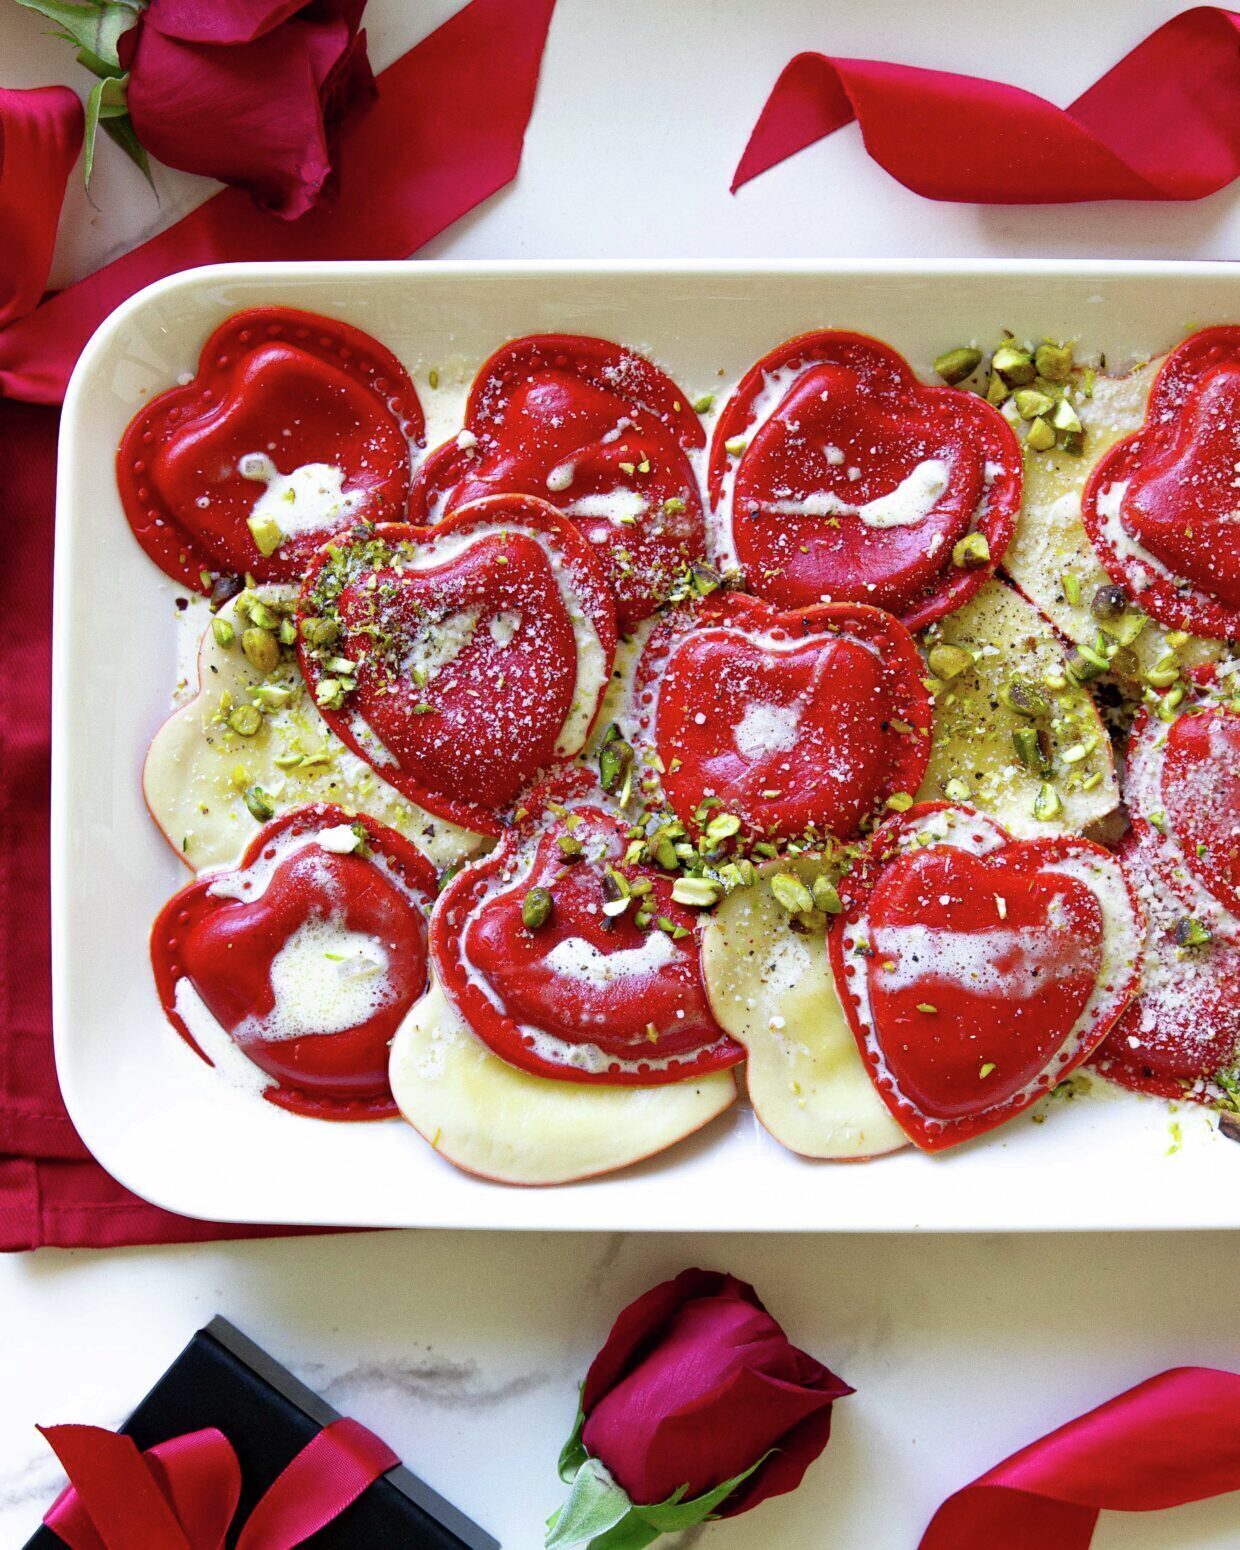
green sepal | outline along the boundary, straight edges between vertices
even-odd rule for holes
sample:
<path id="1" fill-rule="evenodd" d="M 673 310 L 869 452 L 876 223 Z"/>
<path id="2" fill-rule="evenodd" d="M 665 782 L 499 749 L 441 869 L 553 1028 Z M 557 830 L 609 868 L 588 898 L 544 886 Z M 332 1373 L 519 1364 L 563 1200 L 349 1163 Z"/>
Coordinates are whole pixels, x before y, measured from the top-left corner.
<path id="1" fill-rule="evenodd" d="M 84 179 L 88 190 L 92 178 L 95 146 L 98 131 L 101 124 L 127 115 L 127 94 L 128 75 L 118 77 L 109 75 L 96 81 L 87 101 L 84 137 Z"/>
<path id="2" fill-rule="evenodd" d="M 582 1434 L 584 1423 L 584 1413 L 582 1399 L 584 1388 L 583 1383 L 579 1388 L 579 1400 L 572 1432 L 562 1448 L 557 1466 L 560 1479 L 566 1483 L 571 1483 L 588 1456 L 582 1441 Z"/>
<path id="3" fill-rule="evenodd" d="M 118 47 L 119 39 L 134 23 L 145 0 L 61 0 L 16 0 L 19 4 L 40 14 L 57 25 L 63 38 L 74 44 L 90 58 L 79 60 L 96 74 L 121 74 Z"/>
<path id="4" fill-rule="evenodd" d="M 546 1550 L 643 1550 L 664 1533 L 682 1532 L 711 1518 L 722 1502 L 755 1473 L 770 1456 L 769 1452 L 747 1469 L 712 1490 L 687 1501 L 682 1486 L 661 1504 L 635 1505 L 599 1460 L 586 1457 L 572 1478 L 572 1490 L 563 1507 L 549 1520 Z M 571 1455 L 570 1450 L 580 1446 L 580 1419 L 561 1456 L 562 1465 Z"/>
<path id="5" fill-rule="evenodd" d="M 633 1511 L 635 1505 L 598 1459 L 587 1459 L 576 1472 L 568 1499 L 551 1521 L 545 1544 L 547 1550 L 587 1550 L 605 1534 L 619 1526 Z"/>
<path id="6" fill-rule="evenodd" d="M 139 141 L 128 114 L 103 120 L 102 127 L 111 140 L 118 146 L 141 171 L 149 184 L 154 188 L 154 182 L 147 153 Z"/>

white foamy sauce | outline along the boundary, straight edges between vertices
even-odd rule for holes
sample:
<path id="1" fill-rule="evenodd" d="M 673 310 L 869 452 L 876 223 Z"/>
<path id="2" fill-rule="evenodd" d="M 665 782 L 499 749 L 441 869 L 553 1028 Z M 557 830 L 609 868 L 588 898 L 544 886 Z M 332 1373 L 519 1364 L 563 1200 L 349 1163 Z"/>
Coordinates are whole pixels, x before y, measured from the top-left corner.
<path id="1" fill-rule="evenodd" d="M 242 477 L 267 486 L 251 508 L 253 518 L 272 520 L 285 537 L 314 532 L 337 526 L 351 515 L 364 498 L 361 490 L 345 491 L 343 471 L 335 465 L 312 463 L 299 466 L 287 475 L 280 474 L 271 459 L 265 453 L 249 453 L 240 458 L 237 467 Z"/>
<path id="2" fill-rule="evenodd" d="M 876 959 L 880 962 L 879 981 L 885 991 L 893 992 L 924 985 L 949 984 L 974 994 L 1002 995 L 1005 1000 L 1032 1000 L 1054 982 L 1074 977 L 1090 969 L 1090 959 L 1081 945 L 1062 932 L 1021 932 L 1006 928 L 974 932 L 946 930 L 921 924 L 877 927 L 873 935 Z"/>
<path id="3" fill-rule="evenodd" d="M 770 509 L 779 514 L 817 516 L 849 515 L 858 517 L 865 526 L 876 529 L 918 525 L 930 515 L 947 488 L 949 471 L 943 460 L 931 459 L 920 463 L 892 490 L 861 505 L 848 503 L 832 491 L 817 491 L 801 499 L 783 499 L 773 502 Z"/>
<path id="4" fill-rule="evenodd" d="M 625 487 L 620 487 L 612 491 L 581 496 L 564 509 L 565 515 L 575 518 L 603 518 L 617 525 L 627 525 L 644 515 L 648 509 L 647 501 L 638 491 Z"/>
<path id="5" fill-rule="evenodd" d="M 470 607 L 445 614 L 438 619 L 424 624 L 402 663 L 404 673 L 420 685 L 428 684 L 446 667 L 456 660 L 472 642 L 480 617 L 480 608 Z"/>
<path id="6" fill-rule="evenodd" d="M 758 760 L 766 754 L 789 751 L 796 745 L 802 711 L 801 706 L 754 702 L 748 705 L 740 722 L 734 729 L 733 738 L 738 751 L 748 760 Z"/>
<path id="7" fill-rule="evenodd" d="M 248 1020 L 236 1031 L 241 1039 L 289 1040 L 301 1037 L 339 1033 L 362 1024 L 394 999 L 394 989 L 386 975 L 389 959 L 388 950 L 376 936 L 348 929 L 340 916 L 312 916 L 292 933 L 271 962 L 270 977 L 275 999 L 272 1011 L 265 1018 Z"/>
<path id="8" fill-rule="evenodd" d="M 642 979 L 657 972 L 675 959 L 677 952 L 670 937 L 664 931 L 650 931 L 641 946 L 607 953 L 580 937 L 568 937 L 556 944 L 548 954 L 545 961 L 556 974 L 568 979 L 588 983 L 597 987 L 607 986 L 618 980 Z"/>
<path id="9" fill-rule="evenodd" d="M 268 1087 L 276 1086 L 275 1079 L 252 1062 L 242 1051 L 205 1005 L 192 983 L 185 977 L 176 983 L 175 996 L 176 1012 L 200 1050 L 219 1074 L 233 1086 L 260 1097 Z"/>

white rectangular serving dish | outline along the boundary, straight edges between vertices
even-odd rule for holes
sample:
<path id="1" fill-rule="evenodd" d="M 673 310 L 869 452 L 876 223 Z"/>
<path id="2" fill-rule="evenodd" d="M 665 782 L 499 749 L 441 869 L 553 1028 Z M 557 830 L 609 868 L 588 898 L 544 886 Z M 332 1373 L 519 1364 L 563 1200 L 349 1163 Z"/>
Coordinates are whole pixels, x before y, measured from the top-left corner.
<path id="1" fill-rule="evenodd" d="M 1051 1104 L 1043 1125 L 1022 1118 L 983 1140 L 932 1160 L 911 1150 L 860 1166 L 805 1162 L 771 1141 L 744 1104 L 672 1152 L 610 1178 L 541 1190 L 499 1186 L 457 1172 L 403 1123 L 335 1125 L 293 1117 L 225 1083 L 176 1038 L 157 1005 L 147 954 L 148 927 L 164 900 L 189 878 L 145 812 L 139 778 L 147 742 L 168 713 L 175 672 L 175 590 L 130 537 L 111 471 L 118 437 L 138 405 L 194 367 L 205 335 L 237 308 L 277 302 L 334 315 L 369 331 L 400 356 L 424 390 L 429 366 L 462 385 L 496 345 L 528 331 L 582 332 L 610 337 L 653 356 L 691 396 L 724 388 L 767 349 L 791 334 L 826 325 L 871 332 L 903 351 L 922 374 L 942 349 L 1010 329 L 1020 337 L 1072 337 L 1117 364 L 1168 349 L 1191 327 L 1240 319 L 1240 264 L 1051 262 L 957 264 L 651 265 L 388 263 L 226 266 L 187 272 L 142 291 L 105 321 L 82 355 L 67 393 L 61 442 L 56 544 L 52 885 L 55 1048 L 66 1103 L 86 1143 L 113 1176 L 149 1200 L 186 1215 L 243 1222 L 500 1228 L 757 1230 L 1060 1229 L 1240 1226 L 1240 1149 L 1219 1136 L 1207 1114 L 1130 1097 Z M 430 445 L 449 430 L 450 394 L 428 404 Z"/>

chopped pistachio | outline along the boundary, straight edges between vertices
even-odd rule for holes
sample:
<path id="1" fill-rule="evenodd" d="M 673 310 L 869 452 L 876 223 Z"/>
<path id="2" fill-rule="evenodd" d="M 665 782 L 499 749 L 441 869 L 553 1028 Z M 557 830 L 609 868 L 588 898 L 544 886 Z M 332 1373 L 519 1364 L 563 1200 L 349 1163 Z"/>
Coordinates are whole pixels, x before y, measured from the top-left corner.
<path id="1" fill-rule="evenodd" d="M 215 642 L 222 648 L 229 648 L 235 641 L 235 627 L 228 621 L 217 617 L 212 620 L 212 631 Z"/>
<path id="2" fill-rule="evenodd" d="M 952 777 L 944 785 L 944 793 L 948 799 L 954 802 L 963 802 L 969 800 L 972 792 L 966 781 L 958 777 Z"/>
<path id="3" fill-rule="evenodd" d="M 312 648 L 321 649 L 331 646 L 338 639 L 339 631 L 336 621 L 326 618 L 306 618 L 301 621 L 300 629 L 302 636 Z"/>
<path id="4" fill-rule="evenodd" d="M 937 1014 L 937 1005 L 926 1002 L 919 1002 L 917 1005 L 917 1010 L 922 1013 L 928 1015 L 932 1015 Z"/>
<path id="5" fill-rule="evenodd" d="M 279 664 L 279 647 L 274 635 L 264 629 L 252 627 L 246 629 L 243 633 L 241 641 L 243 651 L 247 660 L 256 670 L 265 675 L 274 671 Z"/>
<path id="6" fill-rule="evenodd" d="M 1080 645 L 1072 649 L 1067 662 L 1068 672 L 1077 682 L 1087 682 L 1099 676 L 1107 670 L 1109 663 L 1105 655 L 1088 645 Z"/>
<path id="7" fill-rule="evenodd" d="M 1147 682 L 1155 687 L 1162 688 L 1170 687 L 1179 676 L 1179 662 L 1173 653 L 1169 652 L 1158 659 L 1145 675 Z"/>
<path id="8" fill-rule="evenodd" d="M 809 888 L 795 874 L 788 872 L 778 872 L 771 878 L 770 885 L 772 893 L 781 906 L 790 913 L 808 912 L 814 908 L 814 898 Z"/>
<path id="9" fill-rule="evenodd" d="M 239 706 L 231 712 L 227 722 L 232 730 L 243 736 L 253 736 L 259 731 L 262 720 L 261 712 L 256 706 L 247 703 Z"/>
<path id="10" fill-rule="evenodd" d="M 1047 715 L 1050 709 L 1048 702 L 1031 681 L 1019 674 L 1012 674 L 997 692 L 1000 700 L 1009 710 L 1029 718 L 1038 718 Z"/>
<path id="11" fill-rule="evenodd" d="M 1187 632 L 1179 631 L 1168 632 L 1165 638 L 1168 647 L 1173 650 L 1177 650 L 1186 644 L 1190 638 Z"/>
<path id="12" fill-rule="evenodd" d="M 268 684 L 263 684 L 256 687 L 253 695 L 266 710 L 279 710 L 285 708 L 293 698 L 293 691 L 290 687 Z"/>
<path id="13" fill-rule="evenodd" d="M 553 900 L 550 891 L 542 887 L 534 887 L 527 892 L 522 902 L 521 911 L 523 924 L 530 930 L 535 930 L 544 925 L 550 919 L 553 909 Z"/>
<path id="14" fill-rule="evenodd" d="M 981 351 L 971 347 L 958 347 L 942 354 L 933 362 L 933 369 L 947 384 L 955 385 L 967 379 L 976 371 L 982 360 Z"/>
<path id="15" fill-rule="evenodd" d="M 1018 760 L 1026 768 L 1037 773 L 1046 773 L 1049 768 L 1049 763 L 1044 753 L 1036 730 L 1031 727 L 1019 727 L 1013 730 L 1012 739 Z"/>
<path id="16" fill-rule="evenodd" d="M 1051 382 L 1065 383 L 1069 380 L 1074 364 L 1074 353 L 1071 345 L 1058 345 L 1048 341 L 1039 346 L 1035 352 L 1034 359 L 1037 373 Z"/>
<path id="17" fill-rule="evenodd" d="M 255 597 L 249 604 L 248 613 L 250 621 L 254 626 L 267 631 L 274 631 L 278 629 L 280 622 L 280 615 Z"/>
<path id="18" fill-rule="evenodd" d="M 663 506 L 664 511 L 671 514 L 677 514 L 686 511 L 686 503 L 682 497 L 669 497 L 664 501 Z"/>
<path id="19" fill-rule="evenodd" d="M 715 845 L 719 844 L 737 834 L 741 827 L 741 819 L 735 815 L 727 813 L 722 813 L 710 820 L 705 829 L 705 836 L 708 842 Z"/>
<path id="20" fill-rule="evenodd" d="M 1090 611 L 1096 618 L 1106 621 L 1117 620 L 1123 615 L 1130 601 L 1128 592 L 1124 586 L 1113 582 L 1098 586 L 1090 602 Z"/>
<path id="21" fill-rule="evenodd" d="M 989 546 L 986 536 L 979 532 L 973 532 L 958 540 L 953 548 L 952 555 L 953 564 L 958 568 L 969 570 L 979 569 L 987 565 L 991 559 Z"/>
<path id="22" fill-rule="evenodd" d="M 1063 590 L 1068 603 L 1075 607 L 1080 607 L 1082 600 L 1082 590 L 1079 578 L 1074 573 L 1065 573 L 1062 578 Z"/>
<path id="23" fill-rule="evenodd" d="M 825 876 L 820 875 L 814 879 L 811 892 L 814 906 L 825 913 L 834 915 L 842 912 L 843 904 L 836 886 Z"/>
<path id="24" fill-rule="evenodd" d="M 1033 381 L 1037 373 L 1033 358 L 1029 353 L 1009 341 L 996 349 L 992 358 L 992 367 L 1009 385 L 1022 386 Z"/>
<path id="25" fill-rule="evenodd" d="M 557 844 L 563 859 L 567 861 L 578 861 L 583 854 L 584 848 L 581 840 L 570 834 L 558 836 Z"/>
<path id="26" fill-rule="evenodd" d="M 697 908 L 708 908 L 717 903 L 721 892 L 718 884 L 709 878 L 681 877 L 673 884 L 671 896 L 675 902 Z"/>
<path id="27" fill-rule="evenodd" d="M 269 515 L 257 515 L 247 518 L 247 525 L 261 555 L 265 558 L 270 556 L 281 546 L 285 536 L 275 520 Z"/>
<path id="28" fill-rule="evenodd" d="M 1051 783 L 1043 783 L 1040 787 L 1034 802 L 1033 816 L 1041 821 L 1052 821 L 1061 816 L 1063 811 L 1063 804 L 1058 792 Z"/>
<path id="29" fill-rule="evenodd" d="M 710 391 L 701 395 L 693 401 L 692 407 L 695 413 L 705 414 L 713 407 L 716 395 Z"/>
<path id="30" fill-rule="evenodd" d="M 1056 439 L 1054 430 L 1048 421 L 1040 415 L 1032 419 L 1025 441 L 1026 446 L 1037 452 L 1045 452 L 1054 447 Z"/>
<path id="31" fill-rule="evenodd" d="M 620 787 L 631 770 L 634 758 L 634 752 L 630 744 L 621 737 L 618 726 L 614 722 L 609 729 L 599 755 L 600 782 L 604 791 L 612 793 Z"/>
<path id="32" fill-rule="evenodd" d="M 344 686 L 338 678 L 326 677 L 319 680 L 315 688 L 315 699 L 318 706 L 325 709 L 338 709 L 343 704 L 345 692 Z"/>
<path id="33" fill-rule="evenodd" d="M 1143 631 L 1149 619 L 1141 613 L 1126 613 L 1116 622 L 1108 626 L 1107 632 L 1118 645 L 1123 648 L 1131 647 Z"/>
<path id="34" fill-rule="evenodd" d="M 730 438 L 725 441 L 725 450 L 729 456 L 738 457 L 746 450 L 749 440 L 744 436 Z"/>
<path id="35" fill-rule="evenodd" d="M 1194 949 L 1206 946 L 1211 940 L 1211 932 L 1208 926 L 1196 919 L 1185 917 L 1176 922 L 1174 933 L 1177 946 Z"/>
<path id="36" fill-rule="evenodd" d="M 290 647 L 296 645 L 297 631 L 295 623 L 292 619 L 286 618 L 280 621 L 278 633 L 278 638 L 281 645 Z"/>
<path id="37" fill-rule="evenodd" d="M 1078 416 L 1072 406 L 1066 398 L 1061 398 L 1054 406 L 1050 417 L 1051 423 L 1058 432 L 1069 434 L 1079 434 L 1082 430 L 1082 426 Z"/>
<path id="38" fill-rule="evenodd" d="M 275 808 L 268 796 L 261 787 L 255 785 L 248 788 L 244 794 L 245 805 L 253 817 L 259 822 L 266 822 L 274 816 Z"/>
<path id="39" fill-rule="evenodd" d="M 972 653 L 961 647 L 943 643 L 931 647 L 928 656 L 928 664 L 932 672 L 940 678 L 950 680 L 975 666 Z"/>
<path id="40" fill-rule="evenodd" d="M 1021 418 L 1030 421 L 1046 415 L 1055 405 L 1051 397 L 1035 388 L 1022 388 L 1015 393 L 1014 400 Z"/>
<path id="41" fill-rule="evenodd" d="M 897 812 L 905 812 L 913 806 L 913 796 L 906 792 L 897 792 L 888 797 L 885 805 L 891 810 Z"/>
<path id="42" fill-rule="evenodd" d="M 979 1079 L 984 1080 L 990 1076 L 996 1068 L 996 1062 L 987 1061 L 982 1063 L 979 1069 Z"/>

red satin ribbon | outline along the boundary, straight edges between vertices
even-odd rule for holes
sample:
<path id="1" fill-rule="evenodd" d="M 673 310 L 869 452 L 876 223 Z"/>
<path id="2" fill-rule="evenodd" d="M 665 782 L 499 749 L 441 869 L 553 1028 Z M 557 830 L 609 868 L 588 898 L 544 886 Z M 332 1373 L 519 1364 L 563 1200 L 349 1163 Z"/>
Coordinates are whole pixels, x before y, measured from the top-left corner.
<path id="1" fill-rule="evenodd" d="M 40 1428 L 68 1473 L 71 1483 L 43 1520 L 73 1550 L 222 1550 L 240 1495 L 242 1473 L 233 1447 L 219 1430 L 212 1428 L 174 1438 L 142 1454 L 131 1438 L 92 1426 L 68 1425 Z M 346 1418 L 328 1425 L 307 1444 L 266 1491 L 242 1529 L 235 1550 L 292 1550 L 340 1515 L 376 1479 L 400 1461 L 387 1445 L 357 1422 Z"/>
<path id="2" fill-rule="evenodd" d="M 939 1508 L 920 1542 L 923 1550 L 1088 1550 L 1100 1510 L 1149 1511 L 1181 1505 L 1240 1490 L 1240 1374 L 1205 1368 L 1174 1368 L 1142 1383 L 1024 1448 L 948 1499 Z"/>
<path id="3" fill-rule="evenodd" d="M 1156 30 L 1065 110 L 1019 88 L 984 79 L 888 63 L 801 53 L 783 70 L 764 107 L 734 175 L 733 191 L 765 170 L 856 119 L 868 153 L 906 187 L 930 199 L 985 203 L 1046 203 L 1109 199 L 1184 200 L 1203 198 L 1240 176 L 1240 13 L 1204 6 L 1183 12 Z"/>
<path id="4" fill-rule="evenodd" d="M 95 328 L 123 300 L 152 281 L 193 266 L 220 261 L 405 258 L 516 175 L 555 0 L 474 0 L 378 76 L 379 99 L 345 125 L 338 150 L 338 196 L 291 223 L 258 208 L 244 191 L 226 188 L 162 233 L 74 285 L 0 332 L 0 395 L 40 403 L 59 402 L 76 359 Z"/>

